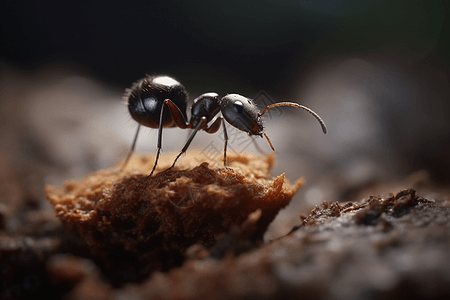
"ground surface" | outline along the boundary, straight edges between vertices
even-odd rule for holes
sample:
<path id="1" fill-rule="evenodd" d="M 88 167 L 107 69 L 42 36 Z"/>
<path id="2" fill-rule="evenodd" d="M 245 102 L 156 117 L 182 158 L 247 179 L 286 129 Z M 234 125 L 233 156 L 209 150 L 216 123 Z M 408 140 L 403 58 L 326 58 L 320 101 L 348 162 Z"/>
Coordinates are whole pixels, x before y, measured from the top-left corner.
<path id="1" fill-rule="evenodd" d="M 240 159 L 230 158 L 234 171 L 202 164 L 190 170 L 177 169 L 157 175 L 159 194 L 150 193 L 150 204 L 162 215 L 140 215 L 144 221 L 133 219 L 134 213 L 142 212 L 143 202 L 134 208 L 127 196 L 145 200 L 142 196 L 132 196 L 140 185 L 133 188 L 132 181 L 139 177 L 140 183 L 150 180 L 138 172 L 152 167 L 149 159 L 136 157 L 124 175 L 104 171 L 78 182 L 67 183 L 63 191 L 47 188 L 48 196 L 61 220 L 56 218 L 53 209 L 22 197 L 21 202 L 1 205 L 0 265 L 2 269 L 0 291 L 2 299 L 26 298 L 39 295 L 55 298 L 66 297 L 73 299 L 108 299 L 119 297 L 142 299 L 202 299 L 214 296 L 220 299 L 247 299 L 256 297 L 266 299 L 304 297 L 311 299 L 370 299 L 406 297 L 415 298 L 444 298 L 450 294 L 450 202 L 444 192 L 433 187 L 424 174 L 415 174 L 407 182 L 433 198 L 424 198 L 413 189 L 404 189 L 382 197 L 369 195 L 359 202 L 323 203 L 315 208 L 307 215 L 299 215 L 297 225 L 284 235 L 267 243 L 262 242 L 262 233 L 274 216 L 272 211 L 285 206 L 302 181 L 291 187 L 282 177 L 274 180 L 268 172 L 274 157 L 244 156 Z M 170 189 L 183 189 L 187 177 L 191 176 L 191 185 L 199 175 L 206 183 L 205 174 L 232 181 L 222 184 L 226 190 L 212 191 L 211 187 L 219 188 L 215 180 L 197 189 L 196 201 L 182 201 L 179 190 L 170 197 Z M 205 213 L 224 209 L 222 205 L 233 203 L 233 199 L 242 199 L 231 205 L 249 207 L 245 213 L 239 213 L 234 209 L 225 209 L 220 220 L 209 219 L 207 227 L 171 215 L 189 216 L 188 210 L 202 203 L 192 214 L 194 219 Z M 274 208 L 266 207 L 277 188 L 277 179 L 284 187 L 284 203 Z M 261 202 L 259 209 L 243 201 L 251 196 Z M 242 197 L 243 185 L 251 183 L 255 187 Z M 235 215 L 235 222 L 223 227 L 227 219 L 226 214 Z M 211 207 L 205 202 L 212 199 L 224 203 Z M 169 165 L 172 157 L 161 161 L 161 169 Z M 102 185 L 110 189 L 111 193 L 94 189 Z M 108 210 L 118 212 L 118 218 L 104 212 Z M 145 222 L 156 219 L 163 224 L 154 225 Z M 109 209 L 103 201 L 113 201 Z M 210 194 L 205 199 L 201 195 L 209 190 Z M 161 205 L 154 201 L 165 201 L 166 205 Z M 186 157 L 186 166 L 193 162 Z M 263 218 L 272 213 L 268 221 Z"/>

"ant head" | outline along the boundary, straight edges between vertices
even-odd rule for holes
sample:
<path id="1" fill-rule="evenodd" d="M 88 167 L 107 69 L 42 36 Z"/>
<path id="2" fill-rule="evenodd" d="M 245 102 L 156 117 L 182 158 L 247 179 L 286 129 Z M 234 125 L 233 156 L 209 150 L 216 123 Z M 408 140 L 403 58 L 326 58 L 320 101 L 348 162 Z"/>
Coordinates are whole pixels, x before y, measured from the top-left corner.
<path id="1" fill-rule="evenodd" d="M 263 125 L 259 110 L 254 103 L 250 99 L 240 95 L 236 94 L 229 94 L 220 99 L 220 108 L 223 116 L 228 123 L 237 128 L 248 133 L 250 135 L 257 135 L 262 136 L 263 132 Z"/>

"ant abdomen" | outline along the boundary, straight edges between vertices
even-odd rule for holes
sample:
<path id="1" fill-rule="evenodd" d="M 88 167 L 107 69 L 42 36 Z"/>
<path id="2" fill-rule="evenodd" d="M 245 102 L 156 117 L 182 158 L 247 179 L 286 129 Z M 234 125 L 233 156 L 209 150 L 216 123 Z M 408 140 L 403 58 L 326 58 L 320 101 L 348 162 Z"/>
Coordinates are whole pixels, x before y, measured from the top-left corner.
<path id="1" fill-rule="evenodd" d="M 148 76 L 136 82 L 128 92 L 128 107 L 130 114 L 135 121 L 144 126 L 152 128 L 160 128 L 160 115 L 165 99 L 171 100 L 179 109 L 185 119 L 187 119 L 186 113 L 186 109 L 188 94 L 184 86 L 174 79 L 168 76 Z M 177 126 L 174 121 L 171 112 L 166 108 L 163 113 L 162 127 L 175 127 Z"/>

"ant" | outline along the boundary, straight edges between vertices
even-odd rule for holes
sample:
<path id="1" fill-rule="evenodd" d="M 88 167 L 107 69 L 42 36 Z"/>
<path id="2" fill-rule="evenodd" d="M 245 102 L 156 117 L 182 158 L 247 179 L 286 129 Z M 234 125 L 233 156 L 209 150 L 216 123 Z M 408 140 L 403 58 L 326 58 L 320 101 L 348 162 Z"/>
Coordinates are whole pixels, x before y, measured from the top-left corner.
<path id="1" fill-rule="evenodd" d="M 274 152 L 274 148 L 268 136 L 263 131 L 263 125 L 261 117 L 271 108 L 281 106 L 290 106 L 303 109 L 312 114 L 319 122 L 325 135 L 327 131 L 325 123 L 315 112 L 304 106 L 290 102 L 281 102 L 267 106 L 261 113 L 251 99 L 237 94 L 228 94 L 221 98 L 217 93 L 211 92 L 203 94 L 196 98 L 191 107 L 191 115 L 189 122 L 186 114 L 188 94 L 184 86 L 172 77 L 165 75 L 159 75 L 147 76 L 133 84 L 131 88 L 126 90 L 125 96 L 131 116 L 139 125 L 130 151 L 121 169 L 125 168 L 134 150 L 141 125 L 152 128 L 158 129 L 157 153 L 154 165 L 149 177 L 154 173 L 160 155 L 162 143 L 162 128 L 178 127 L 182 129 L 194 129 L 186 143 L 170 167 L 166 171 L 173 168 L 181 155 L 186 152 L 197 132 L 203 130 L 211 134 L 217 132 L 222 124 L 224 135 L 224 167 L 230 169 L 227 165 L 226 155 L 228 136 L 225 124 L 225 120 L 233 126 L 245 132 L 250 136 L 257 135 L 265 138 Z M 222 116 L 216 116 L 220 111 Z"/>

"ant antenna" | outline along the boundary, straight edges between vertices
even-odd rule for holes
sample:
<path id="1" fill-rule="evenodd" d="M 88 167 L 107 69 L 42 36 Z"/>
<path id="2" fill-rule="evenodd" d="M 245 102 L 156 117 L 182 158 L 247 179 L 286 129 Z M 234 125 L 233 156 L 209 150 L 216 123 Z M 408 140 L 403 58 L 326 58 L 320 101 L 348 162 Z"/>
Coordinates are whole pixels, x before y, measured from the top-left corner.
<path id="1" fill-rule="evenodd" d="M 276 103 L 268 106 L 264 109 L 260 116 L 264 115 L 270 108 L 281 106 L 290 106 L 303 109 L 305 110 L 314 116 L 319 122 L 322 128 L 323 133 L 326 134 L 327 132 L 327 128 L 324 122 L 317 113 L 316 113 L 312 110 L 302 105 L 296 104 L 298 103 L 288 102 L 279 102 L 281 103 Z M 266 135 L 267 140 L 269 141 L 269 144 L 271 144 L 270 141 L 268 139 Z M 273 150 L 273 146 L 271 145 L 271 146 Z"/>
<path id="2" fill-rule="evenodd" d="M 267 133 L 263 133 L 264 136 L 268 142 L 273 151 L 275 151 L 274 147 L 273 146 L 273 145 L 270 140 L 266 134 Z"/>

